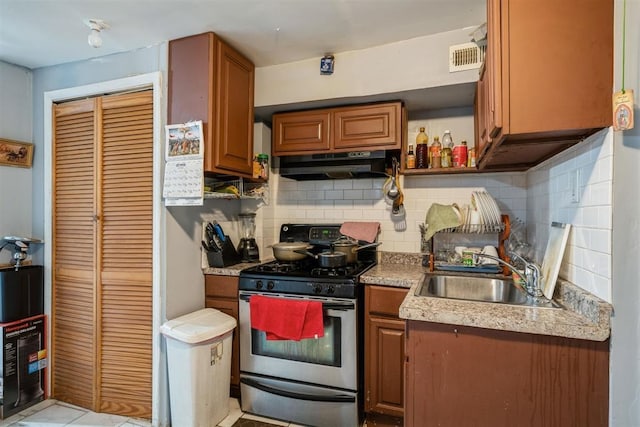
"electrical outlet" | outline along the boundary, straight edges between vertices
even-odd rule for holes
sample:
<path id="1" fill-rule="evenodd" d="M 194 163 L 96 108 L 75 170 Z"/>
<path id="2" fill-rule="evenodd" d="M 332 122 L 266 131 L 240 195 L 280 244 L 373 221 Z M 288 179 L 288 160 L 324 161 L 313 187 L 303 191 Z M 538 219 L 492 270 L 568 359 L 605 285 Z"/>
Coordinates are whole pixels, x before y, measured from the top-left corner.
<path id="1" fill-rule="evenodd" d="M 571 203 L 580 203 L 580 184 L 581 178 L 580 169 L 574 169 L 570 174 Z"/>

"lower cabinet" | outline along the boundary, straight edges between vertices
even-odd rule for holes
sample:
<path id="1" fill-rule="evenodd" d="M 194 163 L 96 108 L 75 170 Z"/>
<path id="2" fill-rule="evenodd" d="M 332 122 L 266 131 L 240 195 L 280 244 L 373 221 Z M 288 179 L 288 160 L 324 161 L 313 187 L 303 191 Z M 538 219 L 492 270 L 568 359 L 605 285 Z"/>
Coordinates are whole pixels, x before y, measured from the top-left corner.
<path id="1" fill-rule="evenodd" d="M 432 426 L 541 426 L 607 426 L 609 397 L 609 341 L 600 342 L 486 329 L 407 320 L 406 403 L 405 427 Z"/>
<path id="2" fill-rule="evenodd" d="M 205 307 L 219 310 L 233 317 L 238 321 L 239 310 L 238 303 L 238 293 L 239 277 L 232 276 L 205 275 Z M 240 393 L 239 384 L 239 375 L 240 371 L 239 366 L 239 338 L 238 327 L 233 331 L 232 346 L 231 376 L 230 381 L 230 394 L 235 397 L 239 397 Z"/>
<path id="3" fill-rule="evenodd" d="M 365 409 L 368 421 L 379 415 L 394 417 L 404 417 L 404 370 L 405 348 L 405 321 L 399 318 L 399 308 L 409 289 L 372 285 L 367 285 L 365 289 Z M 394 424 L 394 419 L 387 419 L 385 423 Z"/>

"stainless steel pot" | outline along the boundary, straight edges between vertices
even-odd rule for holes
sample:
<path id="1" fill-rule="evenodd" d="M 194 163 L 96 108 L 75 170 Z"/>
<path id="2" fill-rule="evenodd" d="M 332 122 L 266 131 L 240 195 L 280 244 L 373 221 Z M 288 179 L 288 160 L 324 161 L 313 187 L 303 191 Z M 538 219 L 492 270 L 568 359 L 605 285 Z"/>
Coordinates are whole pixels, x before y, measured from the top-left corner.
<path id="1" fill-rule="evenodd" d="M 275 258 L 279 261 L 283 261 L 288 262 L 301 260 L 307 257 L 308 253 L 297 251 L 307 251 L 313 247 L 305 242 L 281 242 L 271 245 L 271 247 Z"/>
<path id="2" fill-rule="evenodd" d="M 360 250 L 379 246 L 383 242 L 378 242 L 360 246 L 357 242 L 345 238 L 341 238 L 333 242 L 332 246 L 335 252 L 340 252 L 345 254 L 346 258 L 346 263 L 353 263 L 357 262 L 357 252 Z"/>
<path id="3" fill-rule="evenodd" d="M 341 267 L 346 264 L 346 256 L 344 253 L 335 251 L 324 251 L 318 254 L 314 254 L 305 250 L 300 250 L 296 252 L 308 255 L 318 260 L 319 267 L 326 268 L 332 268 Z"/>

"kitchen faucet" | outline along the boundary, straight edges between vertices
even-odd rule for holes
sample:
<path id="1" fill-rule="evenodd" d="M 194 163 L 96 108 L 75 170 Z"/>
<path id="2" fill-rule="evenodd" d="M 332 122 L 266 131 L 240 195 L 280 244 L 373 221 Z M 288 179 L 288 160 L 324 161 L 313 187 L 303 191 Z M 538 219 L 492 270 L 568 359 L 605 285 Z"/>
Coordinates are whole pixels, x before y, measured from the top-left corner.
<path id="1" fill-rule="evenodd" d="M 520 260 L 525 264 L 524 271 L 519 271 L 516 267 L 498 257 L 480 253 L 475 253 L 473 256 L 473 261 L 475 265 L 480 257 L 492 259 L 506 266 L 525 280 L 525 291 L 531 296 L 535 298 L 539 298 L 544 296 L 540 286 L 540 280 L 542 277 L 542 273 L 540 267 L 534 263 L 527 260 L 514 252 L 509 255 Z"/>

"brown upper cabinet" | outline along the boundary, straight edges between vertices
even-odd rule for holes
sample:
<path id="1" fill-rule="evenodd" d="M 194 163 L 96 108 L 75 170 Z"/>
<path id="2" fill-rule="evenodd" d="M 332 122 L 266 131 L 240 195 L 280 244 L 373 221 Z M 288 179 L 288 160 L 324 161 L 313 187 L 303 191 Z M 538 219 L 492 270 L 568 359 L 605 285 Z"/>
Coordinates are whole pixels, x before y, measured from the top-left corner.
<path id="1" fill-rule="evenodd" d="M 556 154 L 599 130 L 612 125 L 613 53 L 613 2 L 609 0 L 541 0 L 534 2 L 514 0 L 487 0 L 487 49 L 484 74 L 479 80 L 476 95 L 477 144 L 479 151 L 479 169 L 484 170 L 524 170 Z"/>
<path id="2" fill-rule="evenodd" d="M 169 41 L 168 121 L 172 124 L 183 123 L 192 120 L 203 120 L 205 150 L 204 169 L 206 173 L 233 175 L 251 178 L 252 174 L 254 99 L 254 64 L 244 56 L 212 32 Z"/>
<path id="3" fill-rule="evenodd" d="M 273 138 L 272 155 L 276 156 L 355 151 L 360 150 L 368 151 L 373 150 L 400 149 L 402 140 L 402 102 L 352 106 L 273 114 Z"/>

